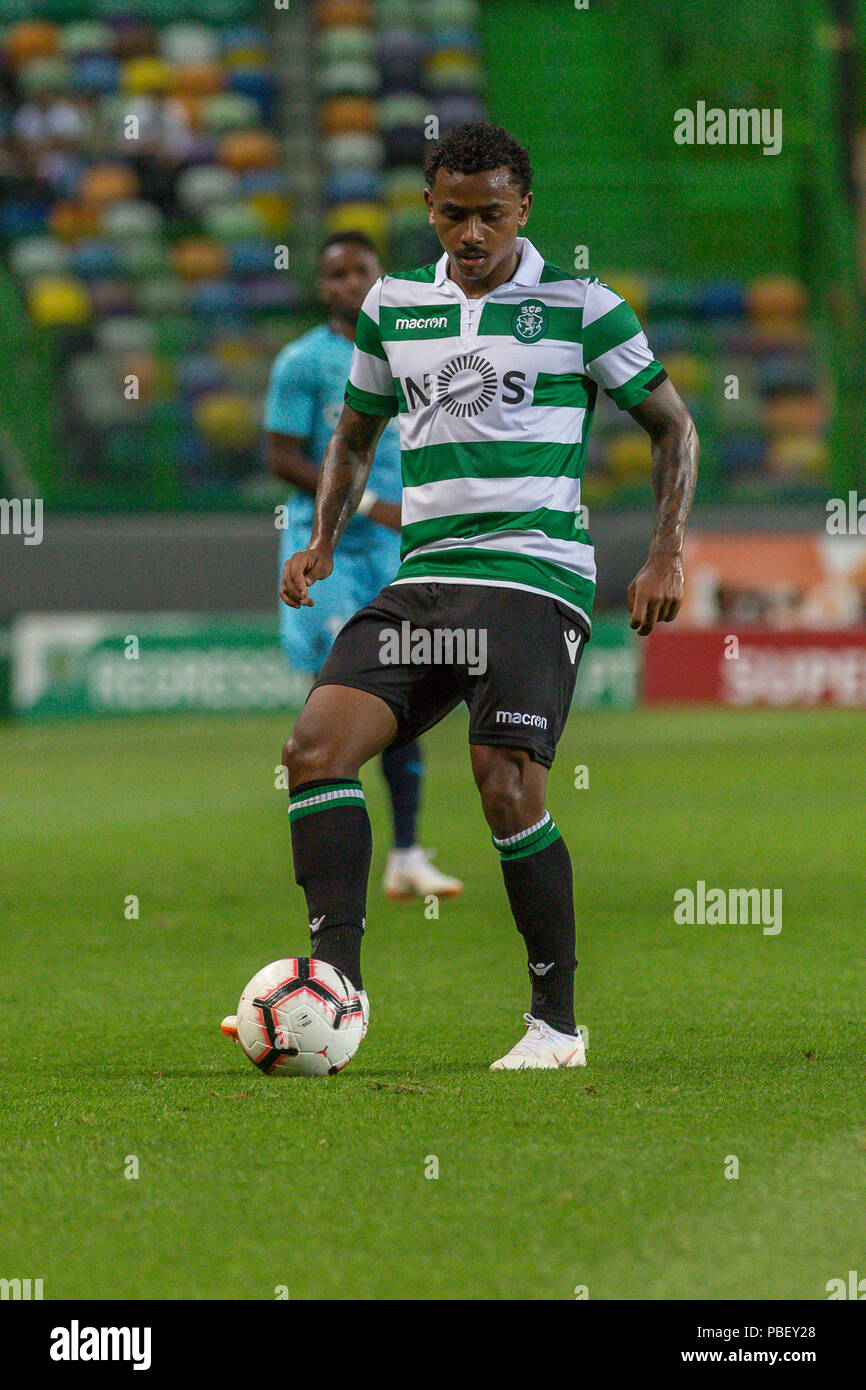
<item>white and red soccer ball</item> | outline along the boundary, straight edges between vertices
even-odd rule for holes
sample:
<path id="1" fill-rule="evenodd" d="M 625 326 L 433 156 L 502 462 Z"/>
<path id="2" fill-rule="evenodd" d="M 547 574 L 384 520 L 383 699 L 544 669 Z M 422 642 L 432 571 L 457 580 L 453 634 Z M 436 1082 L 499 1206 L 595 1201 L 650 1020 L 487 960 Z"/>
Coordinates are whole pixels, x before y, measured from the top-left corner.
<path id="1" fill-rule="evenodd" d="M 246 1055 L 259 1069 L 270 1075 L 332 1075 L 344 1068 L 357 1051 L 363 1036 L 363 1014 L 358 992 L 345 975 L 331 965 L 314 958 L 284 958 L 271 963 L 258 972 L 245 987 L 238 1004 L 236 1037 Z"/>

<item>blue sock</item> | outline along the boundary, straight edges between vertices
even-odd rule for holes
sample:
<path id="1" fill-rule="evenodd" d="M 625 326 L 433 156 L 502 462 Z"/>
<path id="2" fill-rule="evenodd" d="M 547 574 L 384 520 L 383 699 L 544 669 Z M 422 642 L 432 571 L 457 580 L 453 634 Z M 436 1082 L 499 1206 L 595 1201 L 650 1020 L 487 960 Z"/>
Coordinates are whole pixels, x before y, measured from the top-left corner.
<path id="1" fill-rule="evenodd" d="M 416 842 L 421 781 L 423 774 L 423 764 L 420 746 L 416 740 L 399 748 L 386 750 L 381 754 L 382 768 L 390 792 L 394 829 L 394 848 L 399 849 L 411 848 Z"/>

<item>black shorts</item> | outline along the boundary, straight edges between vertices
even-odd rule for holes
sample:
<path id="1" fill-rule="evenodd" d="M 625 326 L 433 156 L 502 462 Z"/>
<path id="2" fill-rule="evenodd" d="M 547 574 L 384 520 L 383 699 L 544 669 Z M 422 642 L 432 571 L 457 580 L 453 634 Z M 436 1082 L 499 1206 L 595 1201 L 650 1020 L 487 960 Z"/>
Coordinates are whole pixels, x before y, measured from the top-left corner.
<path id="1" fill-rule="evenodd" d="M 390 706 L 399 727 L 392 748 L 409 742 L 434 725 L 463 700 L 470 710 L 469 744 L 523 748 L 538 763 L 550 768 L 572 700 L 577 670 L 588 635 L 572 609 L 550 597 L 510 588 L 445 582 L 389 585 L 342 628 L 312 687 L 340 684 L 373 693 Z"/>

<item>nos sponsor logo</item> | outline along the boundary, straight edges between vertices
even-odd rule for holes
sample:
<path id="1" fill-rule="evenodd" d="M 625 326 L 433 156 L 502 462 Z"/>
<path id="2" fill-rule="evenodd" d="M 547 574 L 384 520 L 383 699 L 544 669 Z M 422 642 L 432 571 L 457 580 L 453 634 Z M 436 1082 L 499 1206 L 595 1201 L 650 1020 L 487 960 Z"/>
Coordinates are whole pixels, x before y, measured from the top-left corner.
<path id="1" fill-rule="evenodd" d="M 496 710 L 496 724 L 504 724 L 536 727 L 546 729 L 548 721 L 546 717 L 534 714 Z"/>
<path id="2" fill-rule="evenodd" d="M 458 416 L 475 415 L 486 409 L 495 399 L 499 385 L 497 373 L 489 361 L 479 354 L 462 354 L 451 359 L 443 365 L 434 379 L 431 373 L 423 373 L 419 382 L 408 376 L 401 379 L 408 411 L 412 411 L 420 407 L 428 407 L 433 403 Z M 500 397 L 502 405 L 519 405 L 529 397 L 526 372 L 510 369 L 502 375 Z"/>

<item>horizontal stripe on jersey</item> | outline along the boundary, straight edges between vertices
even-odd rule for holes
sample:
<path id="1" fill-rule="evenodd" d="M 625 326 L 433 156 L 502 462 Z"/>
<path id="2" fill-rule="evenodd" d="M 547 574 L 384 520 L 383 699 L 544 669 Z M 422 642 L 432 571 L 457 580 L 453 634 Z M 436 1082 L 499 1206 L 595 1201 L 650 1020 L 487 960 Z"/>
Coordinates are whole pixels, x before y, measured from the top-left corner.
<path id="1" fill-rule="evenodd" d="M 429 551 L 423 549 L 415 552 L 403 561 L 394 582 L 475 581 L 538 592 L 563 601 L 590 619 L 595 587 L 594 580 L 547 558 L 549 547 L 545 547 L 544 555 L 538 558 L 523 548 L 511 551 L 503 547 L 456 544 Z M 525 540 L 523 536 L 513 538 L 519 542 Z"/>
<path id="2" fill-rule="evenodd" d="M 576 514 L 580 505 L 580 482 L 576 479 L 562 475 L 513 478 L 469 476 L 463 478 L 432 481 L 403 489 L 402 518 L 404 527 L 432 519 L 452 515 L 503 511 L 525 513 L 541 509 Z M 572 515 L 573 522 L 578 522 L 578 516 Z"/>
<path id="3" fill-rule="evenodd" d="M 553 444 L 542 442 L 471 441 L 458 444 L 442 443 L 416 449 L 404 449 L 401 456 L 404 488 L 449 478 L 501 478 L 513 483 L 531 477 L 565 477 L 579 479 L 583 468 L 584 448 L 582 444 Z"/>

